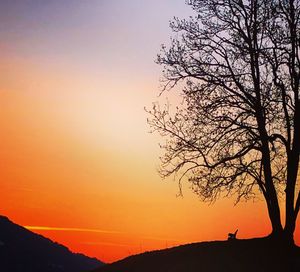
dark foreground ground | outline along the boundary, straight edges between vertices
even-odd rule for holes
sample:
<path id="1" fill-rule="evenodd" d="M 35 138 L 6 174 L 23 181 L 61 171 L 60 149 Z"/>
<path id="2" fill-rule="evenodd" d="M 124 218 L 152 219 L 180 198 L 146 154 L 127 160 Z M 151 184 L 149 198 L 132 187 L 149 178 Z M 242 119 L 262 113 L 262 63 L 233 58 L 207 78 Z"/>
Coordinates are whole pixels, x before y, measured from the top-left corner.
<path id="1" fill-rule="evenodd" d="M 276 245 L 274 241 L 269 238 L 254 238 L 256 239 L 225 241 L 216 241 L 190 244 L 163 250 L 149 252 L 129 257 L 109 265 L 104 266 L 93 271 L 95 272 L 180 272 L 202 272 L 216 272 L 230 272 L 264 272 L 268 271 L 273 272 L 300 272 L 300 248 L 296 247 L 290 250 L 285 249 Z"/>

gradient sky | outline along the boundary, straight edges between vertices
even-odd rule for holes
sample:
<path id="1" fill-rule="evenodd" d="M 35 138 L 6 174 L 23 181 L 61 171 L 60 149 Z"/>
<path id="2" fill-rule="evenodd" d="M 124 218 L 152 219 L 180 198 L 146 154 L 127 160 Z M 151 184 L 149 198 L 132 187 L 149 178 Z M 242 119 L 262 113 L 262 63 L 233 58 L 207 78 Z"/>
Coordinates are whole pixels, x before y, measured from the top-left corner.
<path id="1" fill-rule="evenodd" d="M 176 197 L 178 186 L 173 179 L 162 181 L 156 171 L 159 164 L 159 137 L 149 133 L 144 107 L 158 100 L 160 69 L 154 61 L 162 43 L 167 43 L 171 34 L 168 23 L 173 16 L 188 17 L 192 12 L 185 4 L 183 0 L 80 0 L 0 0 L 0 179 L 1 201 L 0 212 L 15 222 L 68 246 L 71 250 L 97 257 L 104 261 L 110 262 L 131 254 L 153 249 L 163 248 L 179 244 L 205 240 L 226 239 L 227 233 L 239 227 L 239 236 L 243 238 L 266 235 L 270 229 L 264 202 L 258 200 L 233 206 L 234 199 L 221 200 L 213 205 L 202 204 L 189 190 L 188 183 L 184 187 L 184 198 Z M 295 239 L 300 243 L 298 226 Z"/>

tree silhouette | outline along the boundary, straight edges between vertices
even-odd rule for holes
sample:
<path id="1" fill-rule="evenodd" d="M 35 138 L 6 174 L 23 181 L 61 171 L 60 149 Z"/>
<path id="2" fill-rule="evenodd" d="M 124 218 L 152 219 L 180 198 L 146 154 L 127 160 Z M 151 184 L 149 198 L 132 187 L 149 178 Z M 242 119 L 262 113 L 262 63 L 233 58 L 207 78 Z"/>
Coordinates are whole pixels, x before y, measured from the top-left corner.
<path id="1" fill-rule="evenodd" d="M 162 146 L 164 150 L 160 172 L 163 177 L 177 175 L 180 185 L 182 177 L 187 177 L 194 191 L 204 200 L 213 201 L 222 196 L 237 195 L 237 201 L 243 198 L 248 199 L 261 192 L 267 205 L 268 214 L 272 225 L 272 236 L 289 243 L 294 243 L 293 237 L 300 204 L 300 194 L 297 185 L 297 178 L 299 163 L 300 135 L 299 91 L 300 73 L 300 0 L 187 0 L 196 14 L 187 19 L 174 18 L 170 25 L 175 34 L 169 47 L 163 46 L 156 62 L 163 66 L 163 92 L 178 86 L 182 91 L 182 102 L 173 113 L 168 104 L 162 107 L 157 103 L 153 103 L 153 108 L 147 111 L 150 115 L 148 121 L 153 131 L 158 131 L 166 140 Z M 285 223 L 281 222 L 279 202 L 280 197 L 285 201 Z"/>

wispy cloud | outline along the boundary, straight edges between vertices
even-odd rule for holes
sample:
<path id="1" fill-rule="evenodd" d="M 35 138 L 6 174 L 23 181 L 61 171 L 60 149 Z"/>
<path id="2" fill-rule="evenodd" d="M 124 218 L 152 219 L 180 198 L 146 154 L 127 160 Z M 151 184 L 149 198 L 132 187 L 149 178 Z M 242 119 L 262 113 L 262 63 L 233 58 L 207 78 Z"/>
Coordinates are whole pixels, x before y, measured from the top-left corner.
<path id="1" fill-rule="evenodd" d="M 107 230 L 97 229 L 79 228 L 58 227 L 39 226 L 25 226 L 23 227 L 29 230 L 54 231 L 61 231 L 80 232 L 89 232 L 98 233 L 115 234 L 121 234 L 124 232 L 116 231 Z"/>
<path id="2" fill-rule="evenodd" d="M 22 226 L 25 228 L 29 230 L 46 231 L 57 231 L 78 232 L 86 232 L 93 233 L 112 234 L 126 234 L 125 232 L 108 230 L 97 229 L 81 228 L 62 227 L 58 227 L 38 226 Z M 167 243 L 182 244 L 184 244 L 190 242 L 190 241 L 174 239 L 169 238 L 145 236 L 141 236 L 138 238 L 144 240 L 163 241 Z M 87 243 L 85 244 L 94 245 L 100 244 L 105 245 L 109 245 L 126 246 L 130 246 L 126 244 L 102 243 L 104 242 L 102 242 L 97 243 L 92 242 L 93 243 Z"/>

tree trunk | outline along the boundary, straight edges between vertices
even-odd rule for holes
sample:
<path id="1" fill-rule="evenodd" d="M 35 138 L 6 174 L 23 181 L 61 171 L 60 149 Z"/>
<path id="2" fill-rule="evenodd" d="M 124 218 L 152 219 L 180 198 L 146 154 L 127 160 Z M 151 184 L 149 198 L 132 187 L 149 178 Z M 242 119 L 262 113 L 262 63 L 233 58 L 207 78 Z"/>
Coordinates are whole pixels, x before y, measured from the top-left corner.
<path id="1" fill-rule="evenodd" d="M 289 244 L 294 244 L 294 233 L 296 225 L 296 221 L 298 213 L 298 204 L 299 198 L 295 204 L 295 195 L 299 163 L 300 139 L 299 140 L 300 135 L 299 118 L 300 118 L 299 99 L 299 71 L 298 52 L 299 46 L 297 36 L 297 29 L 298 25 L 296 17 L 297 12 L 296 3 L 293 1 L 289 1 L 288 9 L 289 17 L 289 24 L 291 44 L 290 59 L 290 69 L 291 85 L 294 96 L 295 105 L 293 118 L 294 128 L 292 140 L 293 141 L 288 144 L 292 143 L 292 146 L 288 146 L 287 157 L 287 176 L 285 192 L 286 194 L 286 212 L 284 233 L 284 237 L 285 241 Z"/>
<path id="2" fill-rule="evenodd" d="M 284 238 L 288 241 L 286 242 L 294 244 L 294 239 L 293 237 L 296 225 L 297 213 L 297 209 L 295 209 L 295 193 L 298 168 L 299 158 L 299 154 L 298 156 L 294 156 L 292 155 L 288 160 L 288 168 L 287 183 L 285 191 L 286 193 L 286 214 L 285 219 Z"/>
<path id="3" fill-rule="evenodd" d="M 299 105 L 297 101 L 295 104 L 295 108 L 294 123 L 295 121 L 292 149 L 288 152 L 287 167 L 287 180 L 285 192 L 286 194 L 286 218 L 284 231 L 285 235 L 284 235 L 288 242 L 294 243 L 294 239 L 293 237 L 296 225 L 296 221 L 299 209 L 299 194 L 295 204 L 295 199 L 296 187 L 299 165 L 299 161 L 300 143 L 299 139 L 300 135 L 299 121 L 300 115 L 299 109 Z M 297 94 L 295 98 L 298 102 L 298 95 Z"/>
<path id="4" fill-rule="evenodd" d="M 279 215 L 277 211 L 276 213 L 276 209 L 274 209 L 271 205 L 267 203 L 268 212 L 270 221 L 271 221 L 272 230 L 271 235 L 273 237 L 281 237 L 283 233 L 283 228 L 280 219 L 280 213 Z"/>
<path id="5" fill-rule="evenodd" d="M 266 133 L 265 127 L 261 125 L 260 120 L 259 124 L 262 141 L 262 160 L 265 182 L 266 192 L 266 196 L 268 211 L 270 219 L 272 226 L 272 236 L 281 236 L 283 232 L 283 228 L 281 222 L 280 209 L 278 201 L 277 193 L 273 182 L 271 166 L 270 149 L 269 151 L 267 131 Z"/>

